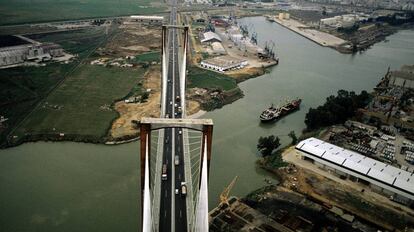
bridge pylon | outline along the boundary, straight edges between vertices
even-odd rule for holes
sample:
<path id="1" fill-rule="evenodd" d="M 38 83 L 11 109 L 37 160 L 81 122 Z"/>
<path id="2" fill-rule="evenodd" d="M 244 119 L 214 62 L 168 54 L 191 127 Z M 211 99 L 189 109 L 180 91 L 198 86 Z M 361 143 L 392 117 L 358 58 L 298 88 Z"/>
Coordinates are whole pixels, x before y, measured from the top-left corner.
<path id="1" fill-rule="evenodd" d="M 198 179 L 192 180 L 191 182 L 197 183 L 197 189 L 192 189 L 193 185 L 189 185 L 189 192 L 196 194 L 195 198 L 191 196 L 187 197 L 187 202 L 191 200 L 191 209 L 186 210 L 192 215 L 189 224 L 191 226 L 189 231 L 193 231 L 208 232 L 208 180 L 211 155 L 213 128 L 213 121 L 210 119 L 164 118 L 142 118 L 138 123 L 140 131 L 140 154 L 141 168 L 140 172 L 141 182 L 141 206 L 148 206 L 152 201 L 149 192 L 146 188 L 156 187 L 158 186 L 151 186 L 146 182 L 150 181 L 148 177 L 151 176 L 158 178 L 157 174 L 161 175 L 161 170 L 156 169 L 154 174 L 150 171 L 155 169 L 150 166 L 159 167 L 162 165 L 151 164 L 150 159 L 151 132 L 168 128 L 175 128 L 186 129 L 189 131 L 196 131 L 201 132 L 201 144 L 200 155 L 198 163 L 199 173 Z M 147 211 L 143 207 L 142 212 L 142 217 L 143 225 L 152 225 L 151 219 L 152 211 L 149 216 Z M 192 166 L 189 161 L 185 168 L 189 169 L 190 174 Z M 191 159 L 188 157 L 184 157 L 184 160 Z M 196 203 L 192 201 L 195 199 Z"/>

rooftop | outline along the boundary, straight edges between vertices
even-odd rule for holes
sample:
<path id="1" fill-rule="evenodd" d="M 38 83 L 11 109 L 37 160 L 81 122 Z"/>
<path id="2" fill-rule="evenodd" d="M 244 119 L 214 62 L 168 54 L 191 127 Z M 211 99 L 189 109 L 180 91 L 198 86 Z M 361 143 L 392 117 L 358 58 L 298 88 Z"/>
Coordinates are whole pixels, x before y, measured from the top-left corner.
<path id="1" fill-rule="evenodd" d="M 328 162 L 329 163 L 354 172 L 363 176 L 367 177 L 394 189 L 401 191 L 411 196 L 411 199 L 414 199 L 414 173 L 406 171 L 360 154 L 337 146 L 315 138 L 310 138 L 300 142 L 295 148 L 299 150 L 316 157 Z"/>
<path id="2" fill-rule="evenodd" d="M 211 45 L 213 50 L 217 52 L 217 51 L 221 52 L 225 52 L 225 50 L 221 43 L 219 42 L 213 42 Z"/>
<path id="3" fill-rule="evenodd" d="M 222 41 L 218 34 L 217 34 L 213 32 L 210 31 L 206 32 L 203 34 L 204 38 L 200 41 L 203 42 L 207 42 L 211 40 L 215 39 L 219 41 Z"/>
<path id="4" fill-rule="evenodd" d="M 414 73 L 411 73 L 407 71 L 392 71 L 391 73 L 391 77 L 399 78 L 407 80 L 414 80 Z"/>
<path id="5" fill-rule="evenodd" d="M 149 20 L 147 19 L 152 20 L 162 20 L 165 18 L 162 16 L 156 16 L 140 15 L 131 15 L 130 18 L 133 19 L 145 19 Z"/>

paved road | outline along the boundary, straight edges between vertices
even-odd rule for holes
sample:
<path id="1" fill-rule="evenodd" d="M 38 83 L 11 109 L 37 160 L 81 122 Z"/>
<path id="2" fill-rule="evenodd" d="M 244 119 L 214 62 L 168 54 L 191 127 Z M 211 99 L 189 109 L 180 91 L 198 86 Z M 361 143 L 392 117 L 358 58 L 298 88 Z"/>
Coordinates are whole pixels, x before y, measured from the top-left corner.
<path id="1" fill-rule="evenodd" d="M 159 231 L 176 231 L 178 232 L 187 231 L 186 199 L 185 195 L 181 194 L 181 182 L 185 182 L 183 155 L 183 142 L 181 129 L 165 129 L 165 142 L 163 154 L 163 164 L 167 165 L 167 170 L 168 179 L 162 181 L 161 192 Z M 179 63 L 178 60 L 178 44 L 177 29 L 170 29 L 168 35 L 168 46 L 169 52 L 168 63 L 166 103 L 165 108 L 166 115 L 172 118 L 181 118 L 182 116 L 178 109 L 181 105 L 180 101 L 176 102 L 176 97 L 180 95 Z M 177 0 L 171 0 L 172 7 L 170 15 L 170 25 L 176 25 L 177 21 L 176 8 Z M 179 156 L 179 165 L 174 165 L 174 157 Z M 178 194 L 175 193 L 178 188 Z"/>

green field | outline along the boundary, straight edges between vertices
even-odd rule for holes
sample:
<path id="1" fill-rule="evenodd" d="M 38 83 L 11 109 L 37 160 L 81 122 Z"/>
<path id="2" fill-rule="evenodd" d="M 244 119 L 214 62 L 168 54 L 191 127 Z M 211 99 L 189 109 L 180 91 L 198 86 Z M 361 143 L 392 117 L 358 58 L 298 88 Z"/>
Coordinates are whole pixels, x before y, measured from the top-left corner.
<path id="1" fill-rule="evenodd" d="M 161 58 L 160 56 L 160 52 L 156 51 L 157 52 L 152 52 L 141 54 L 136 56 L 134 61 L 137 63 L 147 62 L 151 62 L 155 61 L 156 62 L 160 62 Z"/>
<path id="2" fill-rule="evenodd" d="M 40 101 L 46 97 L 48 93 L 72 71 L 80 62 L 84 58 L 91 54 L 99 44 L 105 41 L 104 31 L 100 28 L 89 30 L 83 30 L 72 32 L 44 35 L 36 37 L 39 41 L 57 42 L 61 44 L 65 50 L 73 54 L 77 54 L 79 59 L 68 64 L 51 63 L 44 67 L 19 67 L 0 70 L 0 114 L 8 118 L 6 129 L 0 130 L 0 145 L 6 141 L 6 136 Z"/>
<path id="3" fill-rule="evenodd" d="M 56 64 L 52 64 L 46 68 L 44 67 L 23 67 L 0 70 L 0 96 L 2 100 L 0 100 L 0 114 L 9 119 L 7 122 L 7 129 L 0 131 L 0 146 L 5 140 L 7 133 L 33 109 L 39 101 L 45 97 L 49 91 L 51 91 L 54 86 L 62 80 L 66 72 L 71 69 L 72 65 L 66 65 L 64 66 Z"/>
<path id="4" fill-rule="evenodd" d="M 192 67 L 188 67 L 188 76 L 189 82 L 188 87 L 191 88 L 197 87 L 200 88 L 209 88 L 207 89 L 218 88 L 224 90 L 229 90 L 237 88 L 237 84 L 235 80 L 223 74 L 218 73 L 193 66 Z"/>
<path id="5" fill-rule="evenodd" d="M 74 19 L 100 17 L 136 14 L 148 14 L 160 12 L 166 9 L 162 4 L 161 0 L 119 0 L 115 1 L 111 0 L 11 0 L 0 0 L 0 25 L 27 23 L 53 21 Z"/>
<path id="6" fill-rule="evenodd" d="M 124 98 L 134 86 L 136 86 L 143 76 L 144 70 L 140 69 L 109 68 L 100 66 L 82 65 L 55 90 L 42 103 L 23 123 L 13 134 L 20 137 L 26 134 L 34 135 L 39 134 L 55 134 L 62 133 L 72 135 L 102 137 L 106 135 L 107 130 L 110 126 L 110 122 L 117 117 L 117 112 L 110 108 L 114 100 Z"/>

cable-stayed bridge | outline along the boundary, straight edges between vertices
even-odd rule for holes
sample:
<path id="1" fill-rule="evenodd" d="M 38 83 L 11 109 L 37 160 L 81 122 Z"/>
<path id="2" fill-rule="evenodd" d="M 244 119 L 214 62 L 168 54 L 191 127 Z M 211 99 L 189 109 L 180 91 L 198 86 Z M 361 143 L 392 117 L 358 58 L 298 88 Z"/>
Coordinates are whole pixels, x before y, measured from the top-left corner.
<path id="1" fill-rule="evenodd" d="M 211 153 L 213 122 L 209 119 L 192 119 L 186 118 L 185 88 L 186 84 L 186 57 L 188 50 L 188 26 L 177 25 L 177 0 L 172 0 L 169 24 L 162 27 L 162 79 L 161 112 L 160 118 L 141 118 L 140 123 L 141 155 L 142 227 L 142 232 L 159 231 L 173 231 L 182 232 L 187 231 L 208 232 L 208 178 Z"/>

